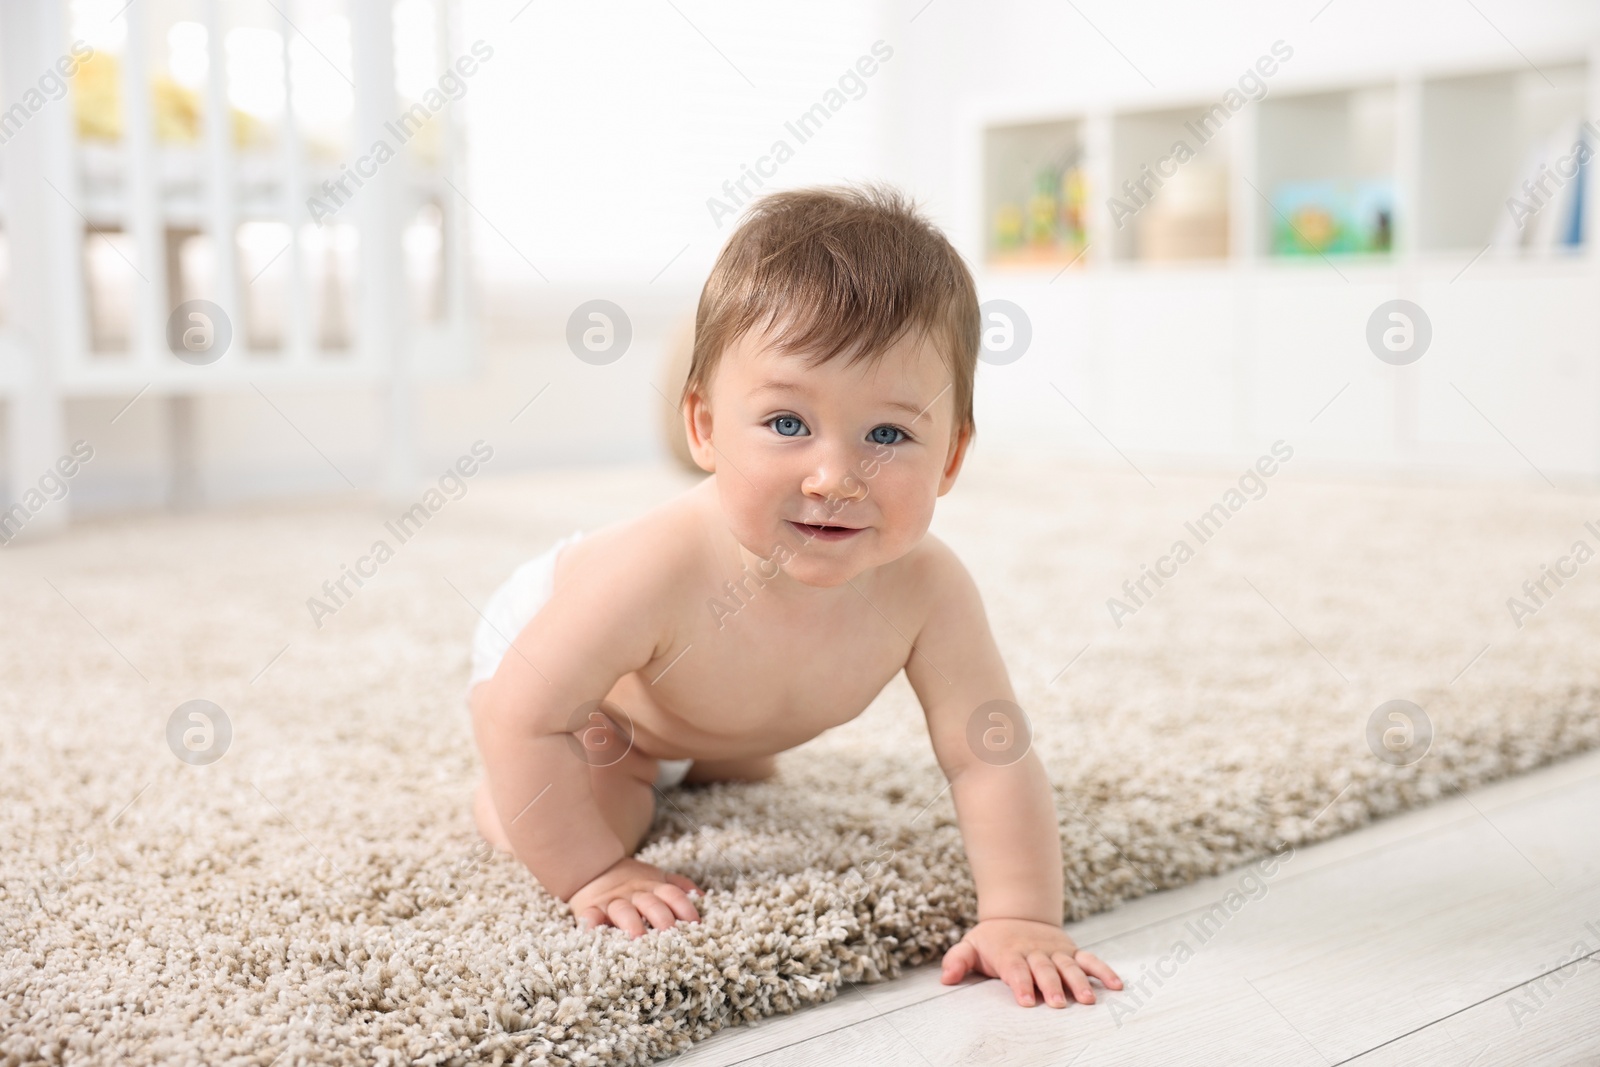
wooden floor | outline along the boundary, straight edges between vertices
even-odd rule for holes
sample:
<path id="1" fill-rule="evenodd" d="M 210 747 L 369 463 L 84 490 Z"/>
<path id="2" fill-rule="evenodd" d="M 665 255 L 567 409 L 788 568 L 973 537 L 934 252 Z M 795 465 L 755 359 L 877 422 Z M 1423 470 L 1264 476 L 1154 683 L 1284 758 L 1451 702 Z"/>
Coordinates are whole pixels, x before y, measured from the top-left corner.
<path id="1" fill-rule="evenodd" d="M 976 1065 L 1104 1067 L 1135 1064 L 1452 1065 L 1459 1067 L 1600 1064 L 1600 751 L 1394 816 L 1357 832 L 1299 850 L 1268 879 L 1253 880 L 1247 869 L 1141 899 L 1068 927 L 1075 939 L 1117 968 L 1128 988 L 1117 994 L 1096 987 L 1098 1004 L 1020 1009 L 1000 982 L 985 979 L 941 987 L 936 964 L 889 983 L 847 988 L 829 1003 L 720 1033 L 670 1062 L 683 1067 L 834 1065 Z"/>

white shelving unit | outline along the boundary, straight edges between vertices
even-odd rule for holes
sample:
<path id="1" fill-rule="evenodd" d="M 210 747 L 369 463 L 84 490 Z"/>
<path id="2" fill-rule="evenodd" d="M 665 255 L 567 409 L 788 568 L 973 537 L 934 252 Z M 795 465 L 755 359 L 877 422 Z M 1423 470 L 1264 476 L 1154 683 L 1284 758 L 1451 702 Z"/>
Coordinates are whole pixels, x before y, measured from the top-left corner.
<path id="1" fill-rule="evenodd" d="M 1062 389 L 1119 449 L 1150 454 L 1240 456 L 1281 437 L 1336 465 L 1469 474 L 1492 472 L 1587 480 L 1600 479 L 1600 157 L 1585 169 L 1583 241 L 1577 248 L 1545 252 L 1497 247 L 1507 224 L 1506 198 L 1530 162 L 1553 160 L 1555 139 L 1579 119 L 1600 120 L 1600 44 L 1578 43 L 1571 52 L 1516 61 L 1326 79 L 1297 79 L 1289 64 L 1268 80 L 1266 95 L 1233 113 L 1139 212 L 1118 226 L 1106 201 L 1183 139 L 1196 147 L 1193 125 L 1228 87 L 1181 96 L 1147 94 L 1121 99 L 988 102 L 963 114 L 960 243 L 979 271 L 982 295 L 1019 304 L 1032 320 L 1033 345 L 1027 360 L 980 370 L 992 406 L 987 436 L 1021 446 L 1102 441 L 1044 380 Z M 1275 197 L 1287 182 L 1389 182 L 1393 200 L 1387 252 L 1274 255 Z M 997 251 L 993 224 L 1000 206 L 1032 188 L 1029 170 L 1075 153 L 1089 178 L 1085 249 Z M 1412 366 L 1395 367 L 1376 360 L 1365 342 L 1366 321 L 1379 304 L 1399 297 L 1417 302 L 1435 331 L 1430 350 Z M 1528 226 L 1554 221 L 1554 207 Z"/>
<path id="2" fill-rule="evenodd" d="M 265 389 L 377 388 L 386 396 L 385 490 L 394 496 L 411 490 L 413 381 L 420 377 L 457 376 L 474 368 L 478 346 L 468 282 L 461 130 L 448 106 L 434 113 L 436 151 L 424 155 L 404 145 L 322 226 L 307 205 L 378 139 L 397 142 L 390 128 L 411 104 L 396 89 L 394 4 L 354 0 L 317 9 L 349 20 L 349 81 L 354 99 L 338 158 L 311 151 L 296 106 L 295 64 L 290 53 L 307 5 L 240 5 L 198 1 L 127 5 L 117 98 L 121 135 L 112 141 L 80 137 L 71 94 L 33 113 L 0 152 L 0 227 L 7 249 L 9 292 L 0 332 L 0 393 L 8 403 L 10 485 L 15 496 L 65 453 L 63 404 L 70 398 L 93 395 L 166 398 L 174 501 L 184 503 L 196 493 L 193 397 L 208 393 Z M 175 18 L 203 19 L 208 61 L 200 94 L 202 135 L 192 144 L 158 137 L 151 58 Z M 6 101 L 18 99 L 72 47 L 64 3 L 54 0 L 10 0 L 0 8 L 0 77 Z M 262 25 L 281 42 L 282 113 L 264 144 L 235 144 L 230 31 Z M 167 348 L 167 319 L 177 304 L 192 297 L 212 300 L 232 322 L 233 344 L 218 362 L 196 366 L 179 359 Z M 433 0 L 434 70 L 445 71 L 461 52 L 452 0 Z M 42 512 L 29 529 L 62 521 L 66 508 Z"/>

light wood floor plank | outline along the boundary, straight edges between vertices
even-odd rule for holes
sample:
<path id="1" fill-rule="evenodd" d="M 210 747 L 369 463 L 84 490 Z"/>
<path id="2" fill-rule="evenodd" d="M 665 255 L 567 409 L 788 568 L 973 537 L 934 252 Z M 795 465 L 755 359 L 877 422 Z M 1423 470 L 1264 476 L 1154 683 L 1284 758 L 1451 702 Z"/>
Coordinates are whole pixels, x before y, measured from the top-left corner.
<path id="1" fill-rule="evenodd" d="M 1348 1061 L 1349 1067 L 1406 1067 L 1421 1063 L 1449 1063 L 1472 1067 L 1532 1067 L 1589 1067 L 1600 1062 L 1600 956 L 1599 952 L 1580 958 L 1571 958 L 1544 975 Z"/>

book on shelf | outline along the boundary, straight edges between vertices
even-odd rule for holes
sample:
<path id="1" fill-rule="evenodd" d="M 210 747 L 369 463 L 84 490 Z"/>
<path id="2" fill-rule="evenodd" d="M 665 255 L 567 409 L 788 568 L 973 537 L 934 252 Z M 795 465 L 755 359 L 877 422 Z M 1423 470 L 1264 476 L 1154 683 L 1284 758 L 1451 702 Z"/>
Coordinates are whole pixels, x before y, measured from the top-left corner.
<path id="1" fill-rule="evenodd" d="M 1594 164 L 1593 155 L 1600 146 L 1600 130 L 1575 116 L 1560 124 L 1556 131 L 1530 150 L 1509 186 L 1503 210 L 1499 215 L 1489 244 L 1498 251 L 1538 256 L 1581 248 L 1591 207 L 1585 203 L 1587 179 Z"/>

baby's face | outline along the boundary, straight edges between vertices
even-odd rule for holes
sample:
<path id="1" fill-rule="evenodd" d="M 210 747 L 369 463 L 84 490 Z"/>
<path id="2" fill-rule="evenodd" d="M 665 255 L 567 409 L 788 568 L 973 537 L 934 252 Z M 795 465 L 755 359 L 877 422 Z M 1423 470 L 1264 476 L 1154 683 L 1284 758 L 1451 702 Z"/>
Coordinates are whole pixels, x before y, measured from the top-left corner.
<path id="1" fill-rule="evenodd" d="M 954 392 L 946 366 L 929 340 L 905 337 L 879 359 L 850 364 L 844 355 L 810 370 L 799 357 L 773 350 L 765 333 L 750 332 L 724 352 L 710 386 L 710 407 L 691 400 L 691 416 L 704 443 L 698 459 L 715 471 L 722 508 L 733 534 L 748 551 L 767 559 L 782 544 L 795 554 L 782 565 L 785 574 L 809 586 L 834 587 L 867 569 L 897 559 L 914 547 L 928 530 L 936 499 L 952 486 L 966 448 L 967 434 L 953 439 Z"/>

